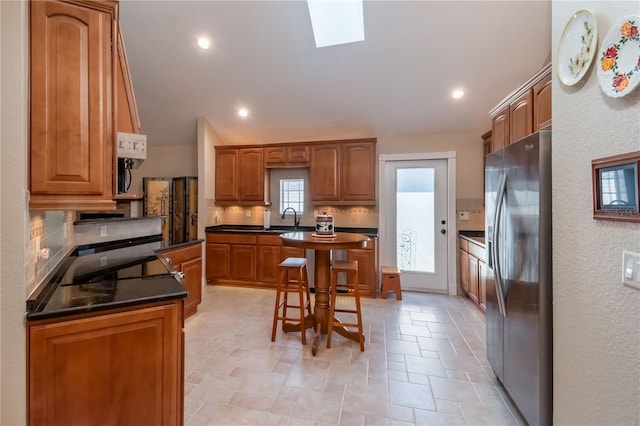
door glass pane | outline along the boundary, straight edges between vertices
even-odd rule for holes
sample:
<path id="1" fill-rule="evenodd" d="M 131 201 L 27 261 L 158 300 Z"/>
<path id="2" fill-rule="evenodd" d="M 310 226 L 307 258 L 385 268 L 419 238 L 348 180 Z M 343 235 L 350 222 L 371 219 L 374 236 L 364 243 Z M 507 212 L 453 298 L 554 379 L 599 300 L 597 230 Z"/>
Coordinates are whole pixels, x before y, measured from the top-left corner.
<path id="1" fill-rule="evenodd" d="M 431 168 L 406 168 L 397 170 L 396 177 L 396 217 L 397 243 L 397 260 L 400 270 L 420 272 L 435 272 L 434 245 L 434 182 L 435 170 Z"/>

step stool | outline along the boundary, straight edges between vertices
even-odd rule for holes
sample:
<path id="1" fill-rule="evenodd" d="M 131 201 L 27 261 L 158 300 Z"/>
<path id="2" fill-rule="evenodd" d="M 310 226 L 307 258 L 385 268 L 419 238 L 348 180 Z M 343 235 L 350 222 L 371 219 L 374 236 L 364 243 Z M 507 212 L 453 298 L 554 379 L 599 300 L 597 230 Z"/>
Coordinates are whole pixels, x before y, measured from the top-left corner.
<path id="1" fill-rule="evenodd" d="M 397 267 L 393 266 L 382 266 L 381 269 L 382 280 L 381 289 L 381 298 L 386 299 L 388 291 L 394 291 L 396 295 L 396 300 L 402 300 L 402 296 L 400 276 L 400 272 Z"/>

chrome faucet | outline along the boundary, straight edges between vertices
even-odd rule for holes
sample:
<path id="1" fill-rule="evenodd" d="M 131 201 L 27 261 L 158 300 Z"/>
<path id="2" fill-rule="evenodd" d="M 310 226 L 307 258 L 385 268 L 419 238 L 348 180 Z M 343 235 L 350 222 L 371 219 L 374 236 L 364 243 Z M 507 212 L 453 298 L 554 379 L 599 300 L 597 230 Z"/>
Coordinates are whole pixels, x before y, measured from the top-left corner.
<path id="1" fill-rule="evenodd" d="M 294 215 L 294 228 L 297 229 L 299 225 L 300 219 L 299 217 L 298 219 L 297 213 L 294 208 L 290 207 L 288 207 L 283 210 L 281 218 L 284 219 L 285 219 L 286 213 L 288 210 L 292 210 Z"/>

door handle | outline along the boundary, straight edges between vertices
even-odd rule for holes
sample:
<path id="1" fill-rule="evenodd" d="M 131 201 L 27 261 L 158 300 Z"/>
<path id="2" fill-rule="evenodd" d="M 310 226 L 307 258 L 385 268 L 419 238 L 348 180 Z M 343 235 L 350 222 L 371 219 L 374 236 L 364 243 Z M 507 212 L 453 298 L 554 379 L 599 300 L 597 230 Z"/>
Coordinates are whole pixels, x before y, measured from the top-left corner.
<path id="1" fill-rule="evenodd" d="M 446 234 L 446 230 L 445 229 L 441 229 L 440 233 L 441 231 L 441 234 Z"/>
<path id="2" fill-rule="evenodd" d="M 499 228 L 501 221 L 502 210 L 506 191 L 506 182 L 507 178 L 506 173 L 502 174 L 498 191 L 494 215 L 493 232 L 492 238 L 494 271 L 495 278 L 494 282 L 496 289 L 499 310 L 503 317 L 507 317 L 506 308 L 506 300 L 504 295 L 501 265 L 500 260 Z"/>

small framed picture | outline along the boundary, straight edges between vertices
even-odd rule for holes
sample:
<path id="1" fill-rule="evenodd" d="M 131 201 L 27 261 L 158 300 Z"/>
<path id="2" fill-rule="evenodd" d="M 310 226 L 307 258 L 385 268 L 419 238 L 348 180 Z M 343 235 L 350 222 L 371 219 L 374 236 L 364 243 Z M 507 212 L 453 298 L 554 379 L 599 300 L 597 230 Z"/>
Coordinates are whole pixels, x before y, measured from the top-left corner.
<path id="1" fill-rule="evenodd" d="M 592 165 L 593 209 L 593 219 L 607 220 L 640 222 L 640 210 L 638 189 L 640 185 L 638 170 L 640 165 L 640 151 L 593 160 Z"/>

